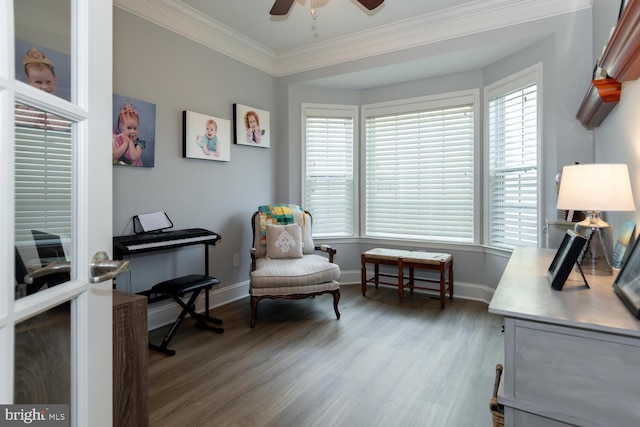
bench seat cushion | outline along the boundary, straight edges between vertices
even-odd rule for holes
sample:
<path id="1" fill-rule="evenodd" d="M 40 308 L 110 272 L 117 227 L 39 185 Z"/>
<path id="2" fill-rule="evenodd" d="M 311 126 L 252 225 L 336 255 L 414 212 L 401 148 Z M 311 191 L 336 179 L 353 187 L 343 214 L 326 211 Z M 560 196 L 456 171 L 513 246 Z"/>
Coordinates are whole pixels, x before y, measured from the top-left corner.
<path id="1" fill-rule="evenodd" d="M 330 263 L 325 256 L 310 254 L 301 258 L 291 259 L 278 259 L 258 258 L 256 261 L 256 270 L 250 273 L 251 289 L 266 288 L 299 288 L 293 293 L 303 292 L 302 287 L 336 281 L 340 277 L 340 270 L 338 264 Z M 338 288 L 338 283 L 335 282 L 335 286 L 334 290 Z"/>
<path id="2" fill-rule="evenodd" d="M 382 248 L 376 248 L 365 252 L 365 256 L 369 259 L 378 259 L 382 260 L 395 261 L 402 257 L 404 262 L 419 264 L 437 265 L 444 262 L 448 262 L 452 260 L 452 254 L 418 251 L 401 250 Z"/>

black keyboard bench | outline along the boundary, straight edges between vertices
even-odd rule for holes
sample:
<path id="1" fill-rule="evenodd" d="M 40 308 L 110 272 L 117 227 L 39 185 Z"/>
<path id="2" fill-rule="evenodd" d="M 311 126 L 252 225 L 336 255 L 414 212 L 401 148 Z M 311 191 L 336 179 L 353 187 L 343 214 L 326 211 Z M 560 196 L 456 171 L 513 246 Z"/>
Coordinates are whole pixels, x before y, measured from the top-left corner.
<path id="1" fill-rule="evenodd" d="M 160 345 L 149 343 L 149 348 L 153 349 L 171 356 L 175 355 L 175 351 L 167 348 L 173 336 L 188 313 L 196 322 L 196 327 L 213 331 L 219 333 L 223 333 L 224 329 L 212 326 L 208 323 L 222 324 L 222 320 L 214 318 L 209 316 L 208 298 L 206 302 L 206 315 L 195 312 L 195 302 L 201 291 L 206 290 L 208 296 L 208 292 L 214 285 L 218 285 L 221 282 L 216 278 L 205 275 L 200 275 L 194 274 L 165 281 L 152 286 L 151 291 L 156 294 L 165 294 L 170 297 L 183 308 Z M 185 302 L 180 298 L 191 293 L 188 302 Z"/>

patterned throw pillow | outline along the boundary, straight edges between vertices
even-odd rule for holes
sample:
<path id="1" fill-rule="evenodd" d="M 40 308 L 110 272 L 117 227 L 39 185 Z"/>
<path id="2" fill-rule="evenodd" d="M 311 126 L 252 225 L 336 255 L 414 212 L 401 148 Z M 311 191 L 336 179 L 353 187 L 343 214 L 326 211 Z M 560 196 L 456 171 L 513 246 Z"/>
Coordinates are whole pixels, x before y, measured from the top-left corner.
<path id="1" fill-rule="evenodd" d="M 290 258 L 301 258 L 303 255 L 302 240 L 302 231 L 299 224 L 275 225 L 269 223 L 266 227 L 267 253 L 266 256 L 273 259 Z"/>

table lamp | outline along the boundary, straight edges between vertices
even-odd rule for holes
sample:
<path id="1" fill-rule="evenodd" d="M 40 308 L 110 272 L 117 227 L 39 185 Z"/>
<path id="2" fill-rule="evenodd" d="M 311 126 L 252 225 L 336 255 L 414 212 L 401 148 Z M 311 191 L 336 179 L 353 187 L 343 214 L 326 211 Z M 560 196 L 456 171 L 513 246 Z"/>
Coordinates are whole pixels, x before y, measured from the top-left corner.
<path id="1" fill-rule="evenodd" d="M 585 274 L 598 275 L 612 275 L 613 247 L 613 228 L 600 217 L 600 211 L 634 211 L 635 207 L 627 164 L 579 164 L 569 166 L 563 168 L 557 205 L 557 209 L 564 210 L 579 210 L 587 212 L 587 218 L 575 224 L 575 232 L 587 238 L 587 243 L 583 252 L 578 260 Z"/>

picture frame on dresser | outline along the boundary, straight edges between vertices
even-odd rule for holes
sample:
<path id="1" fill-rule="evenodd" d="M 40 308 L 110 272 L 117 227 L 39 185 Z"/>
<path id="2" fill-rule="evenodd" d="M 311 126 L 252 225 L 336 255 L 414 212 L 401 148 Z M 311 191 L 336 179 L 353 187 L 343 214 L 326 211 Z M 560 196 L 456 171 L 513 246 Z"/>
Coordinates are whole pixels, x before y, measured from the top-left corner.
<path id="1" fill-rule="evenodd" d="M 612 284 L 614 291 L 635 317 L 640 318 L 640 247 L 639 249 L 640 238 L 635 243 L 628 258 Z"/>
<path id="2" fill-rule="evenodd" d="M 588 288 L 588 284 L 577 261 L 587 241 L 585 238 L 572 230 L 567 230 L 562 242 L 553 259 L 548 269 L 547 274 L 548 280 L 552 288 L 555 290 L 561 291 L 575 264 L 579 269 L 585 284 Z"/>

